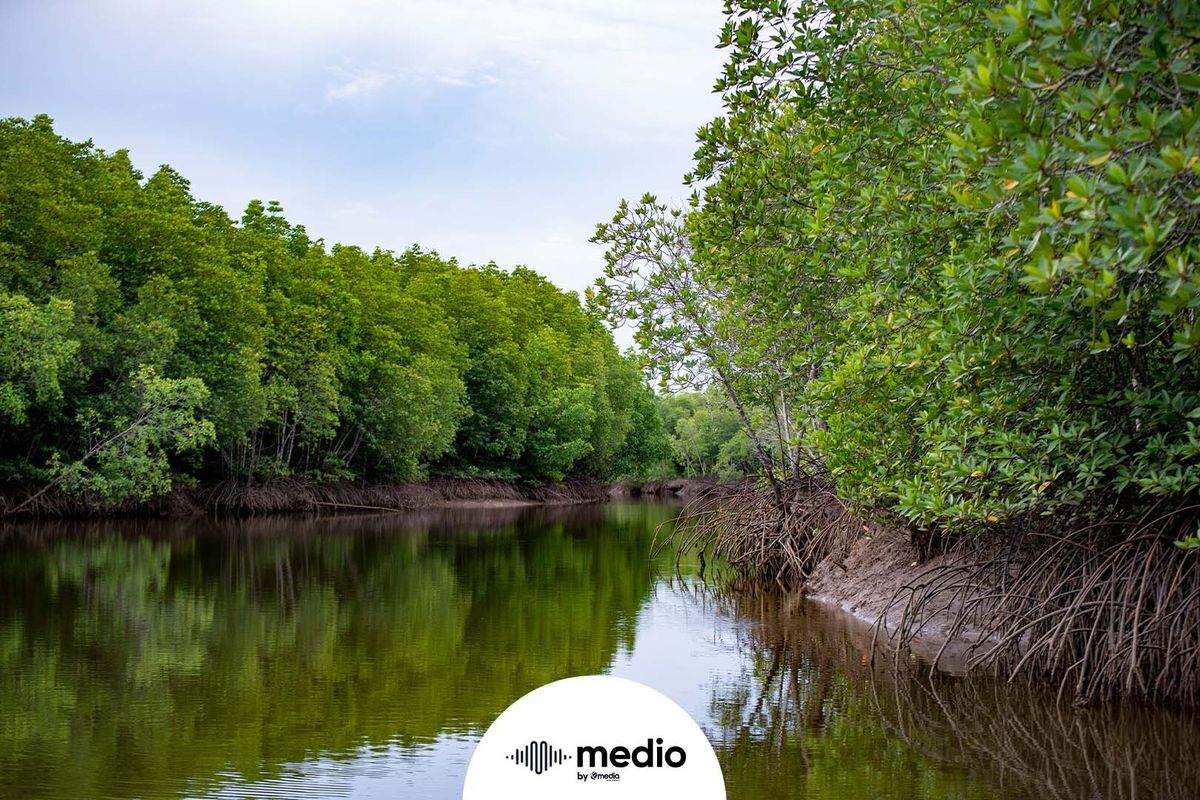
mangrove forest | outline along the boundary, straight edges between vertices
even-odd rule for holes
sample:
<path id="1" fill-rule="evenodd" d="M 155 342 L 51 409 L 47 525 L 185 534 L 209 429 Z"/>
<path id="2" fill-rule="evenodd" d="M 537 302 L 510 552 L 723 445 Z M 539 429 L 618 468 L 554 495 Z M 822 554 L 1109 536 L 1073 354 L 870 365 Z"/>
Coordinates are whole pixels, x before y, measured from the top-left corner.
<path id="1" fill-rule="evenodd" d="M 688 204 L 675 208 L 651 195 L 621 205 L 594 238 L 607 248 L 607 269 L 591 298 L 612 320 L 632 320 L 649 368 L 667 388 L 716 386 L 738 413 L 758 460 L 761 482 L 727 519 L 685 539 L 688 546 L 714 546 L 750 573 L 787 585 L 801 584 L 824 558 L 839 558 L 876 523 L 910 532 L 918 560 L 949 550 L 957 554 L 899 592 L 907 632 L 949 607 L 954 634 L 975 630 L 978 661 L 1051 679 L 1072 697 L 1153 696 L 1200 702 L 1200 318 L 1200 49 L 1200 6 L 1187 2 L 909 2 L 730 0 L 720 43 L 729 56 L 717 83 L 725 113 L 700 130 Z"/>
<path id="2" fill-rule="evenodd" d="M 145 179 L 123 151 L 110 153 L 57 136 L 49 118 L 0 121 L 0 482 L 10 487 L 53 486 L 101 505 L 151 497 L 183 482 L 305 477 L 320 481 L 354 478 L 413 479 L 432 474 L 477 475 L 534 481 L 643 476 L 669 456 L 669 445 L 636 357 L 621 355 L 599 317 L 581 307 L 579 300 L 528 269 L 468 268 L 415 247 L 400 253 L 329 245 L 286 220 L 278 203 L 251 202 L 239 220 L 190 194 L 188 180 L 166 166 Z"/>
<path id="3" fill-rule="evenodd" d="M 1195 0 L 488 0 L 482 3 L 97 3 L 85 10 L 17 0 L 1 4 L 0 187 L 0 797 L 62 798 L 461 798 L 470 759 L 489 752 L 497 718 L 530 692 L 558 680 L 599 673 L 643 682 L 681 707 L 713 745 L 729 800 L 1194 800 L 1200 781 L 1200 20 Z M 638 793 L 666 773 L 558 770 L 495 759 L 517 780 Z M 577 753 L 546 724 L 535 752 Z M 612 720 L 563 708 L 604 732 Z"/>

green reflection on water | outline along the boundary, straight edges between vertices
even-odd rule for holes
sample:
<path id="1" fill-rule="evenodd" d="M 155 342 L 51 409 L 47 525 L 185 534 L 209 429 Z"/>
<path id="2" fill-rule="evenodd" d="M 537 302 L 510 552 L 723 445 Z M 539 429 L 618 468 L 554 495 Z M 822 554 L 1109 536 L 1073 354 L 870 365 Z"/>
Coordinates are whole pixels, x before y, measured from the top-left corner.
<path id="1" fill-rule="evenodd" d="M 570 515 L 570 526 L 548 514 L 525 515 L 519 525 L 472 526 L 446 532 L 373 520 L 232 525 L 218 531 L 149 531 L 134 537 L 96 533 L 0 550 L 0 797 L 84 797 L 155 791 L 165 797 L 220 773 L 236 772 L 249 779 L 261 778 L 282 762 L 352 753 L 365 744 L 418 746 L 446 733 L 479 732 L 511 701 L 537 686 L 565 676 L 602 672 L 618 649 L 632 646 L 636 614 L 652 586 L 646 556 L 653 527 L 670 512 L 646 506 L 633 513 Z"/>
<path id="2" fill-rule="evenodd" d="M 319 520 L 115 524 L 11 531 L 0 540 L 0 798 L 178 797 L 240 787 L 234 796 L 259 796 L 273 780 L 291 796 L 322 796 L 328 789 L 296 766 L 379 765 L 374 773 L 416 784 L 354 784 L 345 792 L 369 796 L 455 798 L 465 764 L 446 761 L 447 741 L 476 738 L 505 707 L 526 692 L 555 679 L 633 664 L 656 639 L 687 642 L 649 669 L 626 671 L 673 696 L 704 725 L 718 748 L 731 798 L 837 798 L 1134 797 L 1189 784 L 1185 770 L 1159 770 L 1157 781 L 1105 777 L 1099 764 L 1131 759 L 1133 743 L 1144 741 L 1136 769 L 1148 775 L 1156 759 L 1183 759 L 1164 741 L 1188 741 L 1189 720 L 1146 725 L 1126 718 L 1127 743 L 1102 735 L 1108 749 L 1079 756 L 1113 721 L 1072 719 L 1078 742 L 1043 698 L 1017 702 L 1012 690 L 982 690 L 978 682 L 949 682 L 930 695 L 915 678 L 879 675 L 867 666 L 862 632 L 795 599 L 744 596 L 713 598 L 697 578 L 695 564 L 649 558 L 657 526 L 674 518 L 674 509 L 645 503 L 570 509 L 503 509 Z M 1002 736 L 1014 721 L 1043 720 L 1023 756 Z M 439 789 L 422 791 L 411 759 L 432 758 L 444 779 Z M 702 674 L 686 673 L 693 657 L 706 658 Z M 1001 764 L 991 753 L 1008 747 L 1011 756 Z M 1066 776 L 1092 775 L 1093 786 Z"/>

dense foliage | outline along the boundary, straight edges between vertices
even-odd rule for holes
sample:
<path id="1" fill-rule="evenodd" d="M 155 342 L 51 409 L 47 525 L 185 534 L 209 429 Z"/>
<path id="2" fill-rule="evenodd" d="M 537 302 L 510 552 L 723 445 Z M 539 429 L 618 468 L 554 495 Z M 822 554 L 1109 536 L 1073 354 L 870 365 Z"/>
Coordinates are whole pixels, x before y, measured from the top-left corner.
<path id="1" fill-rule="evenodd" d="M 665 458 L 665 441 L 652 395 L 634 361 L 619 354 L 601 320 L 582 309 L 575 295 L 562 292 L 528 269 L 465 268 L 416 247 L 400 254 L 324 244 L 284 218 L 279 205 L 252 201 L 240 221 L 191 195 L 188 182 L 167 166 L 144 180 L 123 150 L 112 153 L 56 136 L 49 118 L 0 121 L 0 483 L 38 483 L 79 491 L 107 501 L 158 494 L 184 475 L 201 480 L 282 476 L 412 478 L 432 471 L 498 475 L 532 480 L 636 475 Z"/>
<path id="2" fill-rule="evenodd" d="M 922 527 L 973 528 L 1017 515 L 1085 507 L 1141 512 L 1156 504 L 1185 507 L 1200 490 L 1200 265 L 1200 5 L 1182 0 L 1020 0 L 998 9 L 993 2 L 929 0 L 890 4 L 860 0 L 730 0 L 721 43 L 731 54 L 719 82 L 726 113 L 701 131 L 690 209 L 671 209 L 649 197 L 621 209 L 596 235 L 608 248 L 608 270 L 593 299 L 615 319 L 634 319 L 653 368 L 679 382 L 720 384 L 738 408 L 772 410 L 792 449 L 783 460 L 764 441 L 756 449 L 769 476 L 817 469 L 860 506 Z"/>
<path id="3" fill-rule="evenodd" d="M 670 472 L 687 477 L 710 477 L 734 478 L 757 473 L 759 466 L 751 441 L 736 412 L 719 392 L 685 392 L 664 394 L 659 399 L 659 412 L 670 443 L 671 462 Z"/>

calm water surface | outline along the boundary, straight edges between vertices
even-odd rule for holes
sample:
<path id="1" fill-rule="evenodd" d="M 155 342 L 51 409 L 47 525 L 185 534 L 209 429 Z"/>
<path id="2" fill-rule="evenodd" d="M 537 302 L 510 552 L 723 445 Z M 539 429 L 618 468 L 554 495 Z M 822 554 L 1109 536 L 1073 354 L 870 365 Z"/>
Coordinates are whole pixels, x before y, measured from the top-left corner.
<path id="1" fill-rule="evenodd" d="M 1191 716 L 1135 709 L 1079 711 L 1057 705 L 1050 696 L 980 679 L 928 678 L 925 670 L 871 670 L 868 635 L 857 623 L 796 598 L 714 595 L 693 566 L 649 557 L 656 526 L 673 519 L 675 509 L 648 503 L 571 509 L 499 509 L 356 518 L 56 526 L 0 531 L 0 798 L 457 798 L 474 744 L 497 714 L 524 693 L 557 678 L 603 672 L 633 678 L 661 689 L 692 713 L 711 738 L 723 763 L 730 798 L 1194 798 L 1200 795 L 1200 727 Z"/>

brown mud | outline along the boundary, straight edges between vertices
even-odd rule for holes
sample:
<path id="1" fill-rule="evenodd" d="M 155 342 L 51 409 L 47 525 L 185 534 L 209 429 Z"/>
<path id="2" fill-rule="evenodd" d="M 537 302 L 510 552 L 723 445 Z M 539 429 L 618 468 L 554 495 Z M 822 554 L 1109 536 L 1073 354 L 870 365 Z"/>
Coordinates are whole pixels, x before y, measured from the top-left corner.
<path id="1" fill-rule="evenodd" d="M 991 528 L 958 534 L 926 533 L 859 519 L 828 485 L 804 479 L 784 485 L 775 493 L 750 482 L 718 488 L 688 504 L 669 538 L 677 550 L 724 560 L 742 582 L 786 591 L 802 589 L 818 602 L 835 606 L 874 626 L 875 641 L 891 646 L 897 657 L 914 654 L 945 670 L 989 672 L 1055 687 L 1061 699 L 1079 705 L 1125 699 L 1186 708 L 1200 708 L 1200 561 L 1174 544 L 1196 528 L 1197 507 L 1153 508 L 1136 517 L 1078 511 L 1049 517 L 1016 518 Z"/>
<path id="2" fill-rule="evenodd" d="M 25 487 L 0 495 L 0 519 L 66 519 L 139 517 L 246 516 L 288 514 L 384 513 L 443 507 L 472 507 L 494 508 L 535 505 L 567 505 L 607 501 L 613 488 L 610 484 L 586 480 L 572 480 L 556 483 L 534 484 L 508 480 L 480 478 L 438 477 L 418 482 L 317 481 L 287 478 L 258 482 L 230 481 L 196 487 L 178 487 L 164 495 L 147 500 L 108 504 L 97 498 L 48 492 L 31 505 L 25 502 L 39 487 Z"/>
<path id="3" fill-rule="evenodd" d="M 829 557 L 820 563 L 805 585 L 805 593 L 808 599 L 823 606 L 839 609 L 865 624 L 879 628 L 874 640 L 891 645 L 907 622 L 904 618 L 904 607 L 896 601 L 903 588 L 919 583 L 929 569 L 951 563 L 957 556 L 940 555 L 924 562 L 908 534 L 880 527 L 865 534 L 849 547 L 845 558 Z M 921 660 L 936 664 L 940 671 L 956 674 L 966 673 L 969 652 L 979 641 L 978 632 L 955 631 L 956 607 L 948 607 L 923 616 L 907 641 L 907 649 Z"/>

